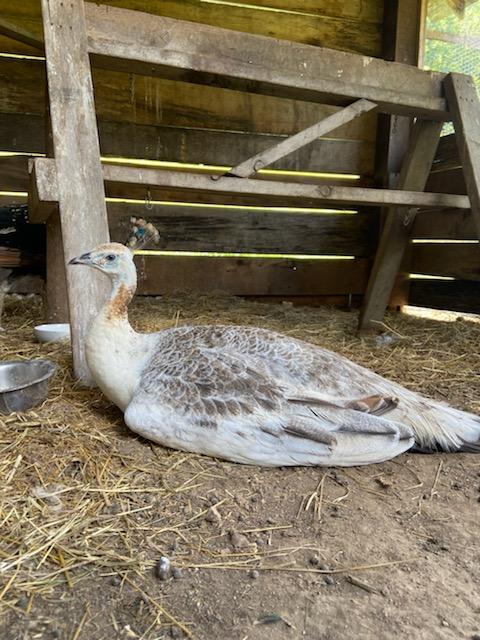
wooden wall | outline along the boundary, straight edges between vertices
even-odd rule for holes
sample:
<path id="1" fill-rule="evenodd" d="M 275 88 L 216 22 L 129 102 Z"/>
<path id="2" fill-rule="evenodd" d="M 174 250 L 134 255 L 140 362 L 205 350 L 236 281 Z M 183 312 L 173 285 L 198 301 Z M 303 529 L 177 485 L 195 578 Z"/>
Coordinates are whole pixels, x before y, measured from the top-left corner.
<path id="1" fill-rule="evenodd" d="M 262 295 L 349 296 L 363 293 L 377 238 L 378 216 L 374 210 L 362 211 L 355 215 L 338 213 L 258 211 L 246 208 L 207 208 L 158 205 L 148 212 L 142 204 L 108 204 L 113 239 L 124 240 L 129 215 L 146 215 L 157 222 L 162 232 L 160 249 L 174 250 L 354 256 L 353 260 L 310 260 L 276 259 L 156 257 L 141 259 L 146 274 L 140 283 L 144 293 L 160 293 L 181 287 L 205 290 L 221 289 L 240 294 Z M 243 93 L 230 90 L 95 69 L 93 73 L 102 155 L 145 159 L 230 166 L 335 111 L 336 107 Z M 227 28 L 375 56 L 381 56 L 383 1 L 379 0 L 244 0 L 240 3 L 187 0 L 108 0 L 104 3 Z M 44 153 L 45 68 L 43 60 L 0 57 L 0 151 Z M 358 174 L 362 178 L 354 184 L 370 184 L 373 178 L 377 116 L 369 113 L 277 164 L 276 168 L 298 172 L 308 171 Z M 0 16 L 37 34 L 41 33 L 39 0 L 0 1 Z M 0 191 L 26 191 L 26 157 L 0 159 Z M 38 50 L 0 35 L 0 53 L 41 56 Z M 298 175 L 292 179 L 308 180 Z"/>
<path id="2" fill-rule="evenodd" d="M 426 279 L 412 280 L 410 288 L 410 303 L 421 306 L 467 312 L 480 313 L 480 248 L 470 211 L 444 210 L 433 212 L 423 212 L 419 214 L 413 232 L 413 238 L 425 241 L 412 244 L 410 271 L 415 274 L 451 278 L 447 280 Z M 441 139 L 435 162 L 427 186 L 428 191 L 466 194 L 466 189 L 454 136 L 449 134 Z M 444 242 L 423 242 L 428 240 L 440 240 Z"/>

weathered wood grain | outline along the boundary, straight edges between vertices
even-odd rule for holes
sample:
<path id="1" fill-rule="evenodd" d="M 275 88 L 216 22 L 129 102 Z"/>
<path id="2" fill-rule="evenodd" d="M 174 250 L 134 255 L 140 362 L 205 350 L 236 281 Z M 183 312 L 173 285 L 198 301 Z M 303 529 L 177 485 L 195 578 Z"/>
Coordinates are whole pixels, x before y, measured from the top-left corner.
<path id="1" fill-rule="evenodd" d="M 457 144 L 468 194 L 470 198 L 472 215 L 480 239 L 480 135 L 479 131 L 480 119 L 480 102 L 473 78 L 462 74 L 452 73 L 445 78 L 445 90 L 455 129 Z"/>
<path id="2" fill-rule="evenodd" d="M 411 162 L 412 170 L 407 173 L 410 179 L 405 185 L 406 191 L 335 186 L 320 186 L 303 184 L 223 177 L 219 180 L 213 180 L 207 175 L 130 167 L 103 164 L 103 175 L 106 183 L 122 183 L 139 186 L 145 188 L 156 186 L 160 188 L 184 190 L 186 192 L 199 192 L 217 194 L 262 195 L 280 198 L 293 202 L 297 199 L 319 203 L 342 205 L 354 203 L 375 206 L 393 205 L 407 207 L 426 207 L 435 206 L 466 209 L 470 207 L 468 197 L 455 195 L 428 193 L 413 189 L 414 185 L 421 183 L 420 178 L 414 177 L 414 173 L 421 176 L 419 159 L 414 156 Z M 427 135 L 420 136 L 422 142 Z"/>
<path id="3" fill-rule="evenodd" d="M 377 216 L 373 212 L 356 214 L 297 214 L 277 212 L 219 209 L 220 208 L 202 209 L 194 207 L 156 206 L 147 211 L 144 206 L 109 203 L 108 207 L 111 237 L 115 240 L 123 243 L 129 235 L 129 216 L 142 216 L 155 224 L 160 233 L 160 243 L 155 248 L 169 250 L 191 251 L 316 254 L 351 255 L 359 257 L 371 257 L 375 251 L 376 241 Z"/>
<path id="4" fill-rule="evenodd" d="M 441 136 L 437 151 L 437 153 L 432 166 L 432 171 L 436 172 L 459 168 L 461 165 L 455 134 Z"/>
<path id="5" fill-rule="evenodd" d="M 430 211 L 421 212 L 416 218 L 412 233 L 412 238 L 423 239 L 443 239 L 474 240 L 478 239 L 473 219 L 469 210 L 447 210 L 435 211 Z"/>
<path id="6" fill-rule="evenodd" d="M 197 163 L 233 166 L 248 157 L 264 150 L 283 140 L 285 136 L 280 136 L 150 125 L 140 125 L 133 123 L 104 121 L 100 120 L 98 124 L 101 151 L 104 156 L 123 157 L 189 163 Z M 333 139 L 329 137 L 314 142 L 273 164 L 271 168 L 295 171 L 313 170 L 320 172 L 350 173 L 365 176 L 373 175 L 374 144 L 366 141 Z M 44 119 L 40 116 L 9 113 L 0 113 L 0 149 L 25 153 L 44 153 Z M 9 169 L 4 164 L 1 171 Z"/>
<path id="7" fill-rule="evenodd" d="M 89 49 L 102 63 L 121 70 L 210 84 L 217 84 L 224 87 L 318 102 L 328 101 L 343 105 L 361 96 L 379 104 L 379 109 L 398 113 L 423 114 L 427 117 L 444 119 L 447 115 L 445 102 L 442 96 L 442 74 L 424 71 L 415 68 L 342 52 L 272 39 L 199 24 L 189 26 L 184 22 L 148 14 L 86 4 L 89 27 Z"/>
<path id="8" fill-rule="evenodd" d="M 242 4 L 264 7 L 270 7 L 287 11 L 295 11 L 314 14 L 321 16 L 332 16 L 350 19 L 357 21 L 364 21 L 378 23 L 382 23 L 383 9 L 383 3 L 378 0 L 242 0 Z"/>
<path id="9" fill-rule="evenodd" d="M 416 213 L 413 209 L 407 215 L 397 208 L 392 208 L 389 212 L 385 223 L 359 318 L 359 330 L 364 331 L 378 328 L 378 322 L 382 320 L 409 240 Z M 413 129 L 412 140 L 404 161 L 398 182 L 398 189 L 415 190 L 422 190 L 425 186 L 436 150 L 441 130 L 441 124 L 435 122 L 418 120 Z"/>
<path id="10" fill-rule="evenodd" d="M 251 33 L 315 45 L 343 49 L 371 55 L 378 55 L 380 51 L 381 31 L 381 24 L 379 20 L 360 19 L 352 15 L 342 15 L 340 11 L 327 11 L 320 15 L 316 12 L 302 11 L 283 12 L 259 10 L 258 7 L 238 4 L 206 3 L 199 0 L 107 0 L 101 4 L 140 11 L 163 16 Z M 39 18 L 33 0 L 22 0 L 22 3 L 9 3 L 10 5 L 24 4 L 24 7 L 5 6 L 5 16 L 22 24 L 30 23 Z"/>
<path id="11" fill-rule="evenodd" d="M 93 69 L 96 113 L 99 119 L 143 125 L 158 125 L 285 135 L 294 133 L 338 111 L 337 107 L 259 95 L 156 78 L 139 76 L 100 69 Z M 0 93 L 0 112 L 23 113 L 43 115 L 45 79 L 45 62 L 32 60 L 0 59 L 0 86 L 5 88 Z M 330 137 L 345 139 L 374 140 L 376 118 L 374 113 L 340 127 Z"/>
<path id="12" fill-rule="evenodd" d="M 220 291 L 235 295 L 274 295 L 278 296 L 357 294 L 363 292 L 367 280 L 368 260 L 328 261 L 220 258 L 184 257 L 148 257 L 138 256 L 136 260 L 139 273 L 139 294 L 157 295 L 182 291 L 193 291 L 201 293 Z"/>
<path id="13" fill-rule="evenodd" d="M 462 280 L 469 280 L 480 281 L 480 245 L 476 244 L 446 244 L 442 245 L 434 244 L 415 244 L 412 248 L 412 258 L 411 271 L 415 273 L 431 275 L 447 276 Z"/>
<path id="14" fill-rule="evenodd" d="M 338 128 L 342 125 L 377 107 L 374 103 L 361 99 L 351 105 L 311 126 L 287 138 L 273 146 L 245 160 L 228 171 L 228 175 L 243 178 L 249 177 L 265 167 L 270 167 L 276 162 Z"/>
<path id="15" fill-rule="evenodd" d="M 42 0 L 52 133 L 56 167 L 58 184 L 58 195 L 64 253 L 67 260 L 102 242 L 108 241 L 109 235 L 101 171 L 99 146 L 96 126 L 95 109 L 87 48 L 83 0 L 70 0 L 67 6 L 60 0 Z M 84 347 L 86 331 L 89 323 L 103 301 L 106 289 L 98 274 L 90 270 L 81 273 L 68 268 L 67 275 L 70 320 L 72 331 L 72 346 L 75 374 L 83 383 L 91 383 L 92 379 L 85 360 Z"/>
<path id="16" fill-rule="evenodd" d="M 223 194 L 228 201 L 234 193 L 237 198 L 248 200 L 244 203 L 260 205 L 264 196 L 268 202 L 276 202 L 277 206 L 297 206 L 316 207 L 327 202 L 331 206 L 342 206 L 349 204 L 378 206 L 393 205 L 397 207 L 435 207 L 469 209 L 469 201 L 467 196 L 406 191 L 325 185 L 320 187 L 316 185 L 233 178 L 224 177 L 220 180 L 213 180 L 207 175 L 114 165 L 102 164 L 103 178 L 107 186 L 122 186 L 131 194 L 135 187 L 143 194 L 145 199 L 158 199 L 162 192 L 169 195 L 163 199 L 175 201 L 175 195 L 186 199 L 187 195 L 195 202 L 201 202 L 203 198 L 210 199 L 210 203 L 218 203 Z M 55 173 L 55 167 L 51 159 L 37 158 L 34 162 L 37 175 L 41 181 L 44 174 L 51 175 Z M 55 191 L 52 180 L 52 189 L 43 196 L 46 201 L 55 200 Z M 412 168 L 419 169 L 418 162 L 412 161 Z M 409 213 L 412 224 L 415 217 Z"/>

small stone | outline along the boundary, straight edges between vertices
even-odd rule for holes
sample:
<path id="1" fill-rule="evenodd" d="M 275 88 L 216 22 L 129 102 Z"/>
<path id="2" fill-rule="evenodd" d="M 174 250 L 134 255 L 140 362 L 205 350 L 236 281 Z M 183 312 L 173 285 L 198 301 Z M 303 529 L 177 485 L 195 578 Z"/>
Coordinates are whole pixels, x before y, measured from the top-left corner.
<path id="1" fill-rule="evenodd" d="M 262 538 L 257 538 L 255 541 L 258 546 L 264 546 L 265 544 L 265 540 Z"/>
<path id="2" fill-rule="evenodd" d="M 319 563 L 318 568 L 322 571 L 327 571 L 329 570 L 329 566 L 324 563 Z"/>
<path id="3" fill-rule="evenodd" d="M 331 576 L 327 575 L 324 579 L 324 583 L 329 586 L 335 585 L 335 581 Z"/>
<path id="4" fill-rule="evenodd" d="M 122 582 L 121 578 L 117 575 L 113 576 L 112 576 L 110 580 L 110 584 L 115 587 L 119 587 L 120 586 Z"/>
<path id="5" fill-rule="evenodd" d="M 229 533 L 229 536 L 231 544 L 235 549 L 240 549 L 245 548 L 250 546 L 250 542 L 246 536 L 235 531 L 231 530 Z"/>
<path id="6" fill-rule="evenodd" d="M 163 555 L 157 563 L 156 568 L 156 573 L 158 578 L 162 581 L 166 581 L 170 577 L 171 569 L 171 564 L 169 558 Z"/>
<path id="7" fill-rule="evenodd" d="M 215 504 L 219 502 L 219 500 L 218 496 L 214 493 L 210 494 L 209 493 L 208 500 L 211 505 Z"/>
<path id="8" fill-rule="evenodd" d="M 183 575 L 182 570 L 178 567 L 173 567 L 172 571 L 172 575 L 174 579 L 181 579 Z"/>
<path id="9" fill-rule="evenodd" d="M 16 606 L 21 608 L 24 609 L 28 606 L 29 598 L 25 595 L 21 595 L 16 604 Z"/>
<path id="10" fill-rule="evenodd" d="M 258 579 L 260 575 L 260 574 L 256 569 L 255 571 L 254 569 L 249 571 L 249 577 L 254 580 Z"/>
<path id="11" fill-rule="evenodd" d="M 480 633 L 478 634 L 474 634 L 471 636 L 471 640 L 480 640 Z"/>
<path id="12" fill-rule="evenodd" d="M 175 626 L 172 626 L 170 630 L 170 636 L 175 639 L 182 638 L 183 636 L 182 630 Z"/>
<path id="13" fill-rule="evenodd" d="M 317 566 L 320 564 L 320 560 L 318 556 L 315 555 L 309 558 L 309 563 L 313 566 Z"/>
<path id="14" fill-rule="evenodd" d="M 442 620 L 442 626 L 445 627 L 449 627 L 449 623 L 445 620 Z"/>

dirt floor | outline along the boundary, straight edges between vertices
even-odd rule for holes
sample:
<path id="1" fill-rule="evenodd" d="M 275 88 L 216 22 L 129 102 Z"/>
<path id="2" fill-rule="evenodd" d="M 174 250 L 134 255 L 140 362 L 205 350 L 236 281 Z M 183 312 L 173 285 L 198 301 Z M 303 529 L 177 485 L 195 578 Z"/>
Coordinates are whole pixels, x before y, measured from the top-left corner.
<path id="1" fill-rule="evenodd" d="M 0 639 L 84 640 L 177 638 L 188 637 L 207 640 L 471 639 L 480 634 L 480 455 L 406 454 L 385 464 L 353 469 L 257 469 L 169 450 L 140 439 L 125 429 L 121 414 L 98 392 L 73 387 L 67 345 L 36 345 L 31 328 L 42 317 L 39 300 L 8 300 L 3 321 L 7 331 L 0 336 L 1 359 L 49 357 L 60 365 L 45 405 L 31 412 L 2 418 L 0 440 L 1 507 L 0 518 Z M 355 337 L 356 313 L 244 302 L 226 297 L 185 297 L 137 300 L 132 311 L 132 323 L 141 330 L 159 329 L 177 323 L 240 323 L 270 327 L 335 350 L 407 386 L 480 414 L 480 324 L 469 321 L 445 322 L 391 314 L 386 321 L 389 338 L 379 340 Z M 159 572 L 158 563 L 163 555 L 171 560 L 170 574 Z"/>

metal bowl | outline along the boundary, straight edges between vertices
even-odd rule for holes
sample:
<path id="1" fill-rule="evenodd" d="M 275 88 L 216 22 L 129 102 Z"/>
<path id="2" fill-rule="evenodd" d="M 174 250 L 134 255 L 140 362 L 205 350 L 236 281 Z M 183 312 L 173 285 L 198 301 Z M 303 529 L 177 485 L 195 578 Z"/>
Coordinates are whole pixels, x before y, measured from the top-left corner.
<path id="1" fill-rule="evenodd" d="M 56 371 L 56 366 L 48 360 L 41 359 L 26 361 L 8 361 L 0 362 L 0 414 L 4 415 L 26 410 L 42 402 L 47 394 L 49 380 Z"/>

